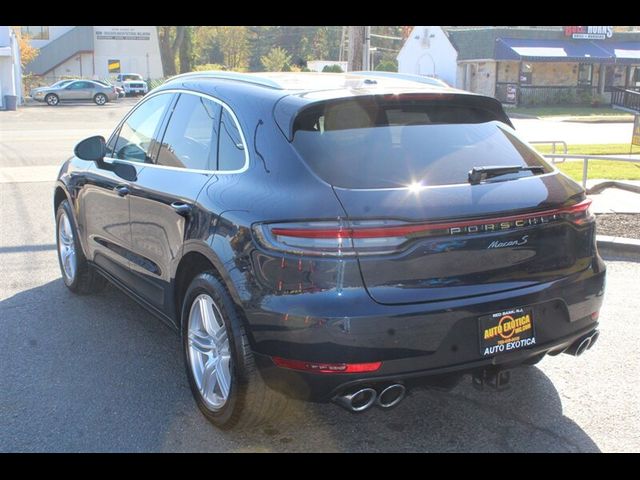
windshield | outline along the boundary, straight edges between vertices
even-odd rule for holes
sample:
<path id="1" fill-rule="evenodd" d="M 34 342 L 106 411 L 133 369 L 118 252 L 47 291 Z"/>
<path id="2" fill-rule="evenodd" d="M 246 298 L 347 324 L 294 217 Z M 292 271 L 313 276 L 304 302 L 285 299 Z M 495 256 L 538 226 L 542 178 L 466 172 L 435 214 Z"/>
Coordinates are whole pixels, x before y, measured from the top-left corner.
<path id="1" fill-rule="evenodd" d="M 142 81 L 142 77 L 140 75 L 134 74 L 128 74 L 122 76 L 122 81 L 127 81 L 131 80 L 136 81 Z"/>
<path id="2" fill-rule="evenodd" d="M 325 181 L 335 186 L 346 188 L 397 188 L 415 184 L 430 185 L 466 184 L 469 172 L 473 167 L 490 166 L 543 166 L 542 173 L 554 170 L 537 153 L 523 142 L 510 127 L 494 119 L 494 115 L 481 109 L 460 105 L 416 103 L 365 104 L 350 100 L 314 108 L 299 115 L 294 126 L 293 146 L 310 168 Z M 519 171 L 490 181 L 501 181 L 537 174 L 530 171 Z"/>

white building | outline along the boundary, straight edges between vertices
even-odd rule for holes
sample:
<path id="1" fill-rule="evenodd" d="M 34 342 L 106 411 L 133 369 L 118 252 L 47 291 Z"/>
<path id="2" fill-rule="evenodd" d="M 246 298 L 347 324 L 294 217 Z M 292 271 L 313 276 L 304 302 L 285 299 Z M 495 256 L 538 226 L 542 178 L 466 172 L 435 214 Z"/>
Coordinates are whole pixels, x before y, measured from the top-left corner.
<path id="1" fill-rule="evenodd" d="M 157 30 L 155 26 L 23 26 L 23 33 L 30 36 L 32 45 L 39 49 L 39 56 L 26 67 L 27 71 L 44 77 L 48 82 L 68 76 L 101 79 L 112 77 L 119 73 L 138 73 L 146 79 L 154 79 L 163 77 L 163 72 Z"/>
<path id="2" fill-rule="evenodd" d="M 0 109 L 6 109 L 6 103 L 5 96 L 17 96 L 17 104 L 22 104 L 20 55 L 18 42 L 14 33 L 9 26 L 0 26 Z"/>
<path id="3" fill-rule="evenodd" d="M 444 30 L 438 26 L 415 26 L 397 56 L 399 73 L 406 73 L 440 78 L 452 86 L 459 88 L 463 88 L 458 76 L 457 67 L 458 52 L 452 44 Z"/>

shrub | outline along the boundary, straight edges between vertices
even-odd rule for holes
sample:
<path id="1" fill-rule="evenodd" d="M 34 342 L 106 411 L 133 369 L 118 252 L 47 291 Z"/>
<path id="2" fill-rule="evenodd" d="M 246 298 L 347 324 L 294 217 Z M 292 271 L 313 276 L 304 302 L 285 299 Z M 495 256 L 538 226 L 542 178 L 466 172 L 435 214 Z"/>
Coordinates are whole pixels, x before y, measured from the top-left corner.
<path id="1" fill-rule="evenodd" d="M 343 73 L 343 71 L 340 65 L 335 64 L 333 65 L 329 65 L 325 66 L 322 70 L 322 72 L 333 73 Z"/>
<path id="2" fill-rule="evenodd" d="M 398 68 L 397 61 L 393 60 L 381 60 L 375 68 L 376 71 L 382 71 L 397 72 Z"/>
<path id="3" fill-rule="evenodd" d="M 226 70 L 227 68 L 223 65 L 213 63 L 215 64 L 206 64 L 198 65 L 193 68 L 193 71 L 198 71 L 219 70 Z"/>

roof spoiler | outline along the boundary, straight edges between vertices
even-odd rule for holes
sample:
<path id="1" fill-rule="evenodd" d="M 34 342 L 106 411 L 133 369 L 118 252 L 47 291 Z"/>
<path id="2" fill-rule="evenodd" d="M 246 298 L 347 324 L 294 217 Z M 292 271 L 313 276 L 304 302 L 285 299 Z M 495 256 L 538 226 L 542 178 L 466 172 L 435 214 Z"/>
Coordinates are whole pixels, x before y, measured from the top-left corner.
<path id="1" fill-rule="evenodd" d="M 451 105 L 460 105 L 476 107 L 491 113 L 495 119 L 513 128 L 514 126 L 502 107 L 502 103 L 494 98 L 467 92 L 455 92 L 447 91 L 446 93 L 418 92 L 394 94 L 386 94 L 347 96 L 316 101 L 312 101 L 300 95 L 289 95 L 282 98 L 278 101 L 274 109 L 274 115 L 276 123 L 289 142 L 293 141 L 293 130 L 296 117 L 305 110 L 323 104 L 339 103 L 348 100 L 360 101 L 364 102 L 379 98 L 396 101 L 401 100 L 408 100 L 432 102 L 445 102 Z"/>

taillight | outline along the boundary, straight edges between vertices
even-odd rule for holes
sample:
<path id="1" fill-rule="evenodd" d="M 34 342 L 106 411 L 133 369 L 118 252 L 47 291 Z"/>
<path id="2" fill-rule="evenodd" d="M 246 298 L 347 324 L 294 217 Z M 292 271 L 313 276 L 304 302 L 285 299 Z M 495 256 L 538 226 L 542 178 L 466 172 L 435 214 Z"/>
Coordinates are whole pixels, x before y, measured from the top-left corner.
<path id="1" fill-rule="evenodd" d="M 353 221 L 349 223 L 340 220 L 334 221 L 303 222 L 280 224 L 262 224 L 253 228 L 261 244 L 267 248 L 297 254 L 332 256 L 354 256 L 357 250 L 360 255 L 372 254 L 391 253 L 399 250 L 401 246 L 420 231 L 424 231 L 424 224 L 417 229 L 415 225 L 408 225 L 401 222 L 385 220 L 363 221 Z"/>
<path id="2" fill-rule="evenodd" d="M 591 212 L 590 207 L 592 203 L 592 199 L 586 199 L 581 202 L 570 207 L 561 208 L 559 213 L 563 215 L 566 219 L 577 225 L 581 225 L 592 222 L 595 218 L 594 214 Z"/>
<path id="3" fill-rule="evenodd" d="M 385 254 L 397 252 L 403 249 L 407 243 L 415 239 L 425 237 L 445 236 L 449 237 L 477 233 L 495 233 L 524 227 L 541 225 L 560 220 L 566 220 L 578 226 L 592 222 L 595 217 L 590 211 L 591 200 L 587 199 L 575 205 L 524 214 L 458 221 L 423 223 L 409 223 L 391 220 L 353 220 L 349 222 L 341 219 L 334 221 L 317 221 L 271 224 L 259 224 L 253 227 L 260 244 L 269 249 L 300 255 L 343 256 L 364 255 Z"/>
<path id="4" fill-rule="evenodd" d="M 272 357 L 274 364 L 282 368 L 286 368 L 299 371 L 303 371 L 317 373 L 359 373 L 377 371 L 381 366 L 383 362 L 355 363 L 334 363 L 312 362 L 282 358 L 278 357 Z"/>

